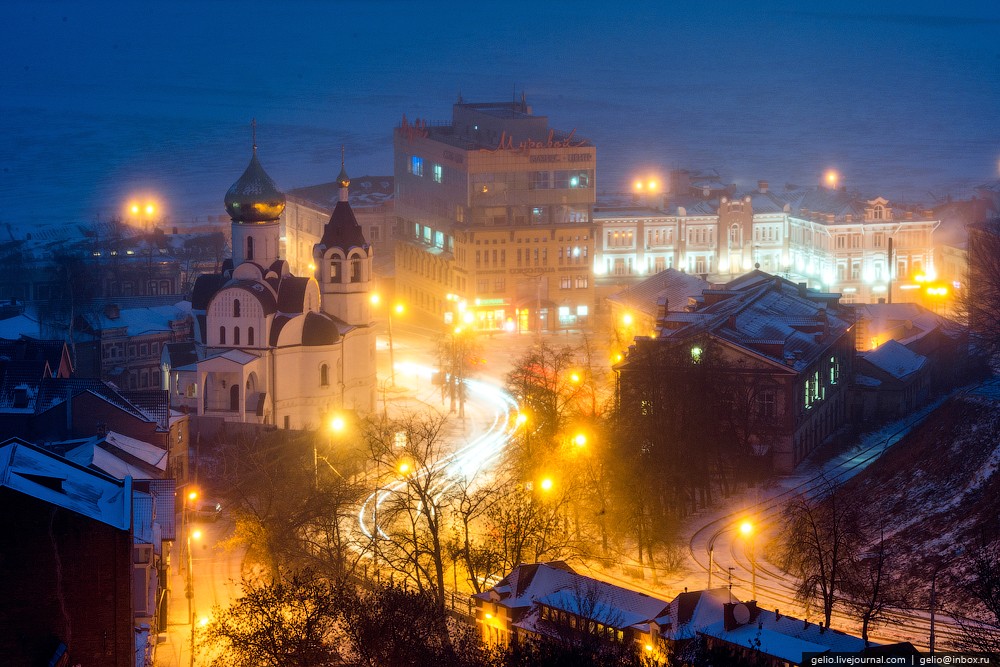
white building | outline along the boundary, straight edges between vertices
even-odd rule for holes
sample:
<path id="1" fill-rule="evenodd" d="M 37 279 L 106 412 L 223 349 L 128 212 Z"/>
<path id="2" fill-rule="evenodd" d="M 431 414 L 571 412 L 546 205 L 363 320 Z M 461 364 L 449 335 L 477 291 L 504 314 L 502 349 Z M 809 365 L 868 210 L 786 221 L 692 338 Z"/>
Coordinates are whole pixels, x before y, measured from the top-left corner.
<path id="1" fill-rule="evenodd" d="M 163 354 L 164 371 L 169 373 L 172 403 L 193 412 L 237 422 L 269 424 L 298 429 L 318 427 L 333 411 L 344 409 L 365 413 L 375 410 L 375 336 L 369 299 L 373 252 L 348 203 L 349 180 L 343 167 L 339 176 L 340 198 L 313 251 L 317 277 L 296 277 L 280 255 L 280 222 L 286 199 L 260 165 L 255 148 L 249 166 L 224 197 L 232 221 L 233 261 L 218 274 L 204 275 L 197 280 L 192 297 L 196 341 L 186 349 L 171 345 Z"/>
<path id="2" fill-rule="evenodd" d="M 760 181 L 757 189 L 739 193 L 733 188 L 703 194 L 690 191 L 672 197 L 661 210 L 636 207 L 595 207 L 594 220 L 599 229 L 593 269 L 600 285 L 629 283 L 671 267 L 717 281 L 726 281 L 758 268 L 823 290 L 842 293 L 844 302 L 873 303 L 891 297 L 895 302 L 919 299 L 921 283 L 935 278 L 933 232 L 940 224 L 931 211 L 894 205 L 885 198 L 864 199 L 842 188 L 789 188 L 782 192 L 771 191 L 766 181 Z"/>

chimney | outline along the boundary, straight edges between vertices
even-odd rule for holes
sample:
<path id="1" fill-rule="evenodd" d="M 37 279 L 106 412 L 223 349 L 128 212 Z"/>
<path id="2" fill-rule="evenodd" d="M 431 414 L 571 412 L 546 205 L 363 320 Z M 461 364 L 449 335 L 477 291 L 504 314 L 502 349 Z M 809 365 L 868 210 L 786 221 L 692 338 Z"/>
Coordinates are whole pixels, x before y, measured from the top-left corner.
<path id="1" fill-rule="evenodd" d="M 774 611 L 775 619 L 776 621 L 781 619 L 781 615 L 780 611 L 781 610 L 776 608 Z"/>
<path id="2" fill-rule="evenodd" d="M 763 180 L 758 180 L 758 189 L 759 193 L 764 194 L 768 192 L 769 185 L 767 181 Z"/>
<path id="3" fill-rule="evenodd" d="M 824 633 L 826 629 L 824 626 L 823 622 L 820 622 L 818 625 L 820 634 L 822 634 Z"/>
<path id="4" fill-rule="evenodd" d="M 659 323 L 666 318 L 669 311 L 668 306 L 668 300 L 666 296 L 660 296 L 657 300 L 657 319 Z"/>

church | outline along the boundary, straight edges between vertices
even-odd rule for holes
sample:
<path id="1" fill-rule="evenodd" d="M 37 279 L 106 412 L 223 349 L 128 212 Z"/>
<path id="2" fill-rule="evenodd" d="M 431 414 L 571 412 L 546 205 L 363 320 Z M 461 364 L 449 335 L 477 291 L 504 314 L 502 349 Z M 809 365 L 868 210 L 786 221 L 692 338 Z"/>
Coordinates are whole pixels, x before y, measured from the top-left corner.
<path id="1" fill-rule="evenodd" d="M 249 165 L 225 195 L 225 207 L 232 220 L 232 261 L 224 264 L 221 273 L 199 276 L 192 291 L 191 310 L 194 321 L 194 343 L 168 345 L 161 360 L 172 406 L 202 416 L 221 418 L 229 422 L 268 424 L 287 429 L 318 428 L 337 410 L 351 410 L 363 414 L 374 411 L 376 398 L 375 333 L 371 302 L 373 252 L 348 202 L 349 179 L 343 164 L 338 178 L 340 198 L 313 251 L 316 277 L 293 276 L 286 261 L 280 257 L 280 219 L 286 198 L 260 164 L 255 143 Z"/>

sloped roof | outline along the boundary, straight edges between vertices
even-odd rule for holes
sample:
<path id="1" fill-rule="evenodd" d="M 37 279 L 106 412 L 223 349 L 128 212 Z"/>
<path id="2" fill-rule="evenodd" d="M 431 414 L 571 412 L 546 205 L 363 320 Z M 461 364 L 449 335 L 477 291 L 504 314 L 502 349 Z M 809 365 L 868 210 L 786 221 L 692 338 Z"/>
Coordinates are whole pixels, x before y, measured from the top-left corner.
<path id="1" fill-rule="evenodd" d="M 198 358 L 196 343 L 190 342 L 169 343 L 164 346 L 171 367 L 175 369 L 192 364 L 196 363 Z"/>
<path id="2" fill-rule="evenodd" d="M 394 196 L 394 176 L 363 176 L 351 179 L 351 187 L 349 193 L 349 201 L 354 209 L 377 206 L 392 200 Z M 323 209 L 331 211 L 339 200 L 340 192 L 340 181 L 331 182 L 298 188 L 290 190 L 288 194 L 302 199 Z"/>
<path id="3" fill-rule="evenodd" d="M 756 639 L 760 640 L 759 651 L 795 664 L 801 664 L 804 653 L 846 652 L 853 653 L 863 651 L 867 645 L 863 639 L 834 630 L 826 629 L 815 623 L 804 623 L 802 619 L 783 615 L 779 617 L 772 611 L 761 609 L 751 622 L 726 631 L 723 619 L 698 629 L 699 634 L 723 640 L 732 644 L 747 647 L 755 645 Z"/>
<path id="4" fill-rule="evenodd" d="M 701 306 L 694 313 L 667 313 L 659 330 L 659 340 L 687 341 L 694 337 L 709 336 L 753 351 L 757 354 L 799 371 L 808 367 L 853 325 L 849 311 L 828 301 L 827 295 L 810 291 L 802 292 L 798 286 L 786 280 L 755 271 L 749 279 L 745 276 L 718 289 L 704 290 Z"/>
<path id="5" fill-rule="evenodd" d="M 131 480 L 121 481 L 100 472 L 81 466 L 43 449 L 13 437 L 0 445 L 0 486 L 125 531 L 129 530 L 131 523 Z"/>
<path id="6" fill-rule="evenodd" d="M 895 378 L 901 380 L 918 371 L 927 362 L 927 358 L 909 350 L 906 346 L 899 342 L 890 339 L 874 350 L 866 352 L 861 355 L 866 361 Z"/>
<path id="7" fill-rule="evenodd" d="M 339 248 L 345 251 L 355 248 L 368 249 L 369 245 L 349 203 L 342 201 L 338 201 L 328 223 L 325 225 L 320 244 L 328 248 Z"/>
<path id="8" fill-rule="evenodd" d="M 304 307 L 306 290 L 311 279 L 307 277 L 300 277 L 288 276 L 280 280 L 277 293 L 277 311 L 281 313 L 301 313 Z"/>
<path id="9" fill-rule="evenodd" d="M 128 337 L 158 332 L 168 332 L 172 331 L 171 323 L 182 320 L 188 316 L 186 309 L 173 305 L 141 308 L 123 308 L 118 311 L 118 317 L 114 318 L 108 317 L 106 312 L 85 314 L 84 318 L 89 326 L 95 331 L 125 327 Z"/>
<path id="10" fill-rule="evenodd" d="M 510 608 L 520 608 L 531 607 L 537 603 L 564 610 L 577 615 L 584 615 L 616 628 L 625 628 L 638 623 L 656 619 L 664 615 L 669 605 L 667 601 L 578 574 L 560 560 L 549 563 L 525 564 L 518 566 L 495 586 L 491 590 L 501 597 L 498 604 Z M 490 590 L 475 596 L 480 599 L 489 600 Z"/>
<path id="11" fill-rule="evenodd" d="M 204 274 L 198 277 L 196 281 L 192 292 L 191 303 L 192 310 L 197 311 L 206 311 L 210 300 L 229 279 L 227 275 L 220 273 L 218 274 Z"/>
<path id="12" fill-rule="evenodd" d="M 681 272 L 671 268 L 657 273 L 628 288 L 608 297 L 608 301 L 620 304 L 627 307 L 634 308 L 653 317 L 657 316 L 659 299 L 665 298 L 669 309 L 676 311 L 686 307 L 690 298 L 698 296 L 709 287 L 709 283 L 695 275 Z"/>

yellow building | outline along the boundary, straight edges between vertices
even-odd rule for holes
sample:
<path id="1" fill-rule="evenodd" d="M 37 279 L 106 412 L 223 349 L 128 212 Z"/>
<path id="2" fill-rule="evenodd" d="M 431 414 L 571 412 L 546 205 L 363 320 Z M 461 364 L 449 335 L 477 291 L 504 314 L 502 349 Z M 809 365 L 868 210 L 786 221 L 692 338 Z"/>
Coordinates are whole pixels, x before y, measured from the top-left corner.
<path id="1" fill-rule="evenodd" d="M 413 307 L 447 323 L 460 319 L 480 330 L 555 330 L 589 326 L 595 302 L 593 282 L 594 234 L 592 215 L 596 189 L 596 149 L 591 142 L 571 132 L 550 129 L 546 116 L 535 116 L 523 98 L 520 102 L 475 104 L 455 103 L 451 122 L 409 121 L 404 117 L 394 134 L 397 230 L 396 259 L 396 293 Z"/>

